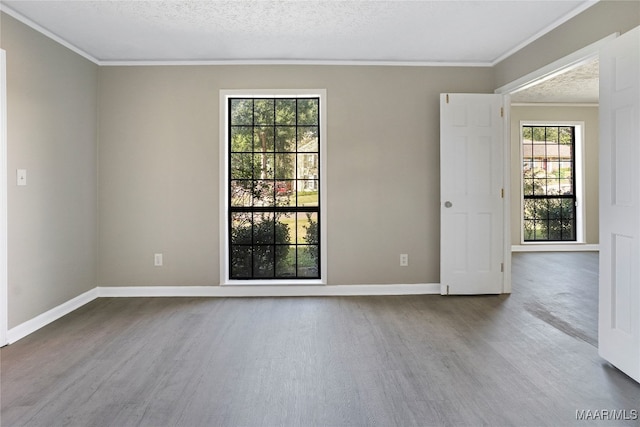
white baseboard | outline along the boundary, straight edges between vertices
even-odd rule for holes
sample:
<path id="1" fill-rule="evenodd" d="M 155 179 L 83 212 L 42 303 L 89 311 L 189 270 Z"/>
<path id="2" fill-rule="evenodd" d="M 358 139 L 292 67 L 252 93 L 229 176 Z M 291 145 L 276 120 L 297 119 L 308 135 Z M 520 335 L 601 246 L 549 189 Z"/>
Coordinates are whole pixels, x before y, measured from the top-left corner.
<path id="1" fill-rule="evenodd" d="M 55 321 L 69 313 L 98 298 L 98 288 L 94 288 L 70 300 L 15 327 L 8 330 L 7 335 L 8 344 L 11 344 L 21 339 L 43 327 Z"/>
<path id="2" fill-rule="evenodd" d="M 293 285 L 285 286 L 165 286 L 135 287 L 97 287 L 99 297 L 248 297 L 311 296 L 334 296 L 401 295 L 440 294 L 440 284 L 381 284 L 379 285 L 337 285 L 315 286 L 297 286 Z"/>
<path id="3" fill-rule="evenodd" d="M 593 251 L 599 251 L 599 244 L 550 244 L 545 244 L 512 245 L 511 252 L 570 252 Z"/>
<path id="4" fill-rule="evenodd" d="M 385 284 L 381 285 L 339 285 L 317 286 L 174 286 L 152 286 L 134 287 L 126 286 L 96 287 L 36 317 L 8 330 L 7 335 L 8 344 L 12 344 L 69 313 L 100 297 L 257 297 L 308 296 L 356 296 L 440 294 L 440 284 L 402 284 L 394 285 Z"/>

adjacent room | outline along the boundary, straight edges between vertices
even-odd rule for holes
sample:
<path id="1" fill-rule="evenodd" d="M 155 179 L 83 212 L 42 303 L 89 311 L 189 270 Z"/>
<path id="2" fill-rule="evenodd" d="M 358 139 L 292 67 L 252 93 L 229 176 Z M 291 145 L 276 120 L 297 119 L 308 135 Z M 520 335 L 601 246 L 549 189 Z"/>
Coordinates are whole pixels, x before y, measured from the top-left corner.
<path id="1" fill-rule="evenodd" d="M 634 0 L 498 1 L 1 1 L 0 6 L 0 421 L 3 426 L 366 426 L 495 426 L 638 425 L 640 417 L 640 179 L 635 166 L 640 159 L 640 3 Z"/>

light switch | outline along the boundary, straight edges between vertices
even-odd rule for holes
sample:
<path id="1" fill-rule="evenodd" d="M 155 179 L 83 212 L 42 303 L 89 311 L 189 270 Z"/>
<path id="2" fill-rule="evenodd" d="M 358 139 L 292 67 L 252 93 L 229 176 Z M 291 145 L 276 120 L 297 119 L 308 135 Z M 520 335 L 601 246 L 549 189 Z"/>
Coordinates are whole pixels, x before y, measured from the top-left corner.
<path id="1" fill-rule="evenodd" d="M 17 169 L 17 185 L 20 186 L 26 186 L 27 184 L 27 173 L 26 169 Z"/>

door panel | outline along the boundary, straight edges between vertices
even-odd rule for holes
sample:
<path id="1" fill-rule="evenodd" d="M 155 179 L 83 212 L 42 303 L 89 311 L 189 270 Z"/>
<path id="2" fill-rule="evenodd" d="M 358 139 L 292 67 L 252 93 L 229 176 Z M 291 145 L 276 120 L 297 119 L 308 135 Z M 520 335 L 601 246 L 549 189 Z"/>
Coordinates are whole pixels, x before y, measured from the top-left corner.
<path id="1" fill-rule="evenodd" d="M 600 56 L 600 267 L 599 292 L 599 354 L 618 368 L 636 380 L 640 381 L 640 178 L 638 170 L 640 157 L 640 27 L 603 46 Z"/>
<path id="2" fill-rule="evenodd" d="M 503 182 L 504 147 L 503 140 L 502 96 L 491 94 L 441 94 L 441 290 L 443 294 L 492 294 L 501 293 L 503 289 L 503 200 L 502 196 Z"/>

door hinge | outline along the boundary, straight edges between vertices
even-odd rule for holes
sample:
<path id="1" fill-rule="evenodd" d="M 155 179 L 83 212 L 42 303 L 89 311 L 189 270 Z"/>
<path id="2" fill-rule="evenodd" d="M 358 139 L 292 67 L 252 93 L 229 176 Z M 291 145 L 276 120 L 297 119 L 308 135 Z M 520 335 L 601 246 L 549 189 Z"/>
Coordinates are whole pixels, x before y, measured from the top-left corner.
<path id="1" fill-rule="evenodd" d="M 504 109 L 502 106 L 500 109 L 500 116 L 503 117 L 504 117 Z"/>
<path id="2" fill-rule="evenodd" d="M 503 274 L 504 270 L 504 263 L 501 263 L 501 271 Z"/>
<path id="3" fill-rule="evenodd" d="M 448 105 L 449 101 L 449 94 L 446 94 L 446 102 Z"/>
<path id="4" fill-rule="evenodd" d="M 504 198 L 504 188 L 502 188 L 501 191 L 501 198 Z"/>

